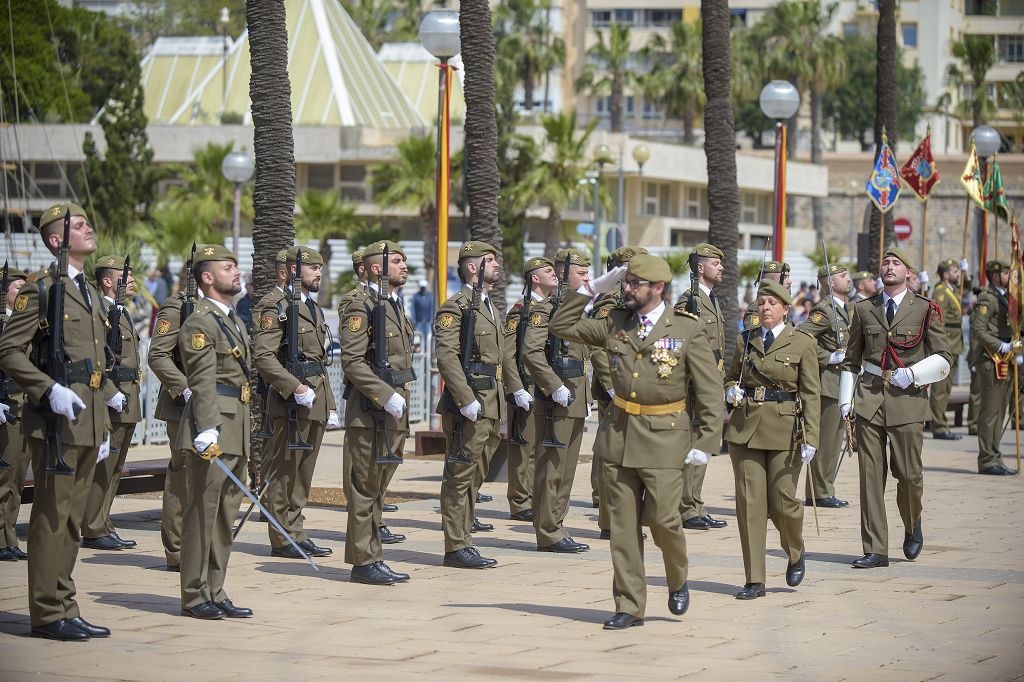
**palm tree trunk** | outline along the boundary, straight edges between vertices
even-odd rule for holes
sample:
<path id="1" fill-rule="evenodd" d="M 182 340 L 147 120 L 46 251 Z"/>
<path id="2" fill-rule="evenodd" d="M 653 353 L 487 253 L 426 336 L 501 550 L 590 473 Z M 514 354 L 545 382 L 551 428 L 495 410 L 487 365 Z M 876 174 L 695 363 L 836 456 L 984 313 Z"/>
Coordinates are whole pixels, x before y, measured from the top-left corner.
<path id="1" fill-rule="evenodd" d="M 320 249 L 320 253 L 324 262 L 320 287 L 317 300 L 321 307 L 328 308 L 332 306 L 333 291 L 333 286 L 330 269 L 330 264 L 332 256 L 332 249 L 329 238 L 325 237 L 321 240 Z"/>
<path id="2" fill-rule="evenodd" d="M 738 313 L 737 292 L 739 279 L 737 258 L 738 224 L 740 202 L 737 180 L 734 121 L 731 100 L 731 25 L 729 7 L 719 0 L 701 0 L 703 75 L 707 100 L 704 113 L 705 147 L 708 177 L 709 229 L 708 240 L 722 250 L 725 256 L 723 281 L 717 292 L 726 320 L 725 329 L 725 348 L 727 356 L 731 354 L 736 334 Z"/>
<path id="3" fill-rule="evenodd" d="M 498 201 L 500 180 L 497 163 L 497 125 L 495 111 L 495 91 L 494 78 L 495 44 L 488 0 L 460 0 L 460 33 L 463 58 L 466 70 L 465 81 L 466 114 L 465 121 L 466 187 L 470 210 L 469 230 L 471 239 L 483 241 L 502 251 L 502 235 L 498 220 Z M 505 275 L 492 293 L 496 308 L 504 314 L 505 308 Z"/>
<path id="4" fill-rule="evenodd" d="M 810 89 L 811 109 L 811 164 L 820 164 L 822 157 L 822 96 L 812 84 Z M 812 197 L 812 223 L 817 242 L 820 243 L 824 236 L 823 222 L 824 218 L 824 201 L 822 197 Z"/>
<path id="5" fill-rule="evenodd" d="M 523 71 L 522 78 L 523 78 L 524 100 L 524 110 L 532 113 L 534 96 L 535 82 L 532 62 L 528 59 L 524 59 L 522 67 Z"/>
<path id="6" fill-rule="evenodd" d="M 879 0 L 878 5 L 879 16 L 878 21 L 876 51 L 877 58 L 876 75 L 876 108 L 874 136 L 875 140 L 875 161 L 881 147 L 883 127 L 887 135 L 889 144 L 895 152 L 898 131 L 896 124 L 896 67 L 897 51 L 895 13 L 895 0 Z M 880 248 L 885 244 L 890 243 L 894 237 L 893 226 L 893 216 L 891 211 L 883 216 L 872 203 L 869 227 L 869 245 L 870 252 L 866 261 L 872 264 L 872 270 L 879 267 L 878 256 Z"/>
<path id="7" fill-rule="evenodd" d="M 612 132 L 622 132 L 623 128 L 624 86 L 624 77 L 621 70 L 614 70 L 612 77 L 612 82 L 609 102 L 610 124 Z"/>
<path id="8" fill-rule="evenodd" d="M 692 104 L 687 106 L 682 115 L 683 131 L 683 143 L 686 145 L 693 145 L 695 141 L 694 129 L 695 113 L 694 108 Z"/>
<path id="9" fill-rule="evenodd" d="M 549 208 L 548 226 L 545 237 L 545 256 L 553 259 L 560 246 L 561 241 L 562 221 L 561 213 L 557 206 L 551 204 Z"/>

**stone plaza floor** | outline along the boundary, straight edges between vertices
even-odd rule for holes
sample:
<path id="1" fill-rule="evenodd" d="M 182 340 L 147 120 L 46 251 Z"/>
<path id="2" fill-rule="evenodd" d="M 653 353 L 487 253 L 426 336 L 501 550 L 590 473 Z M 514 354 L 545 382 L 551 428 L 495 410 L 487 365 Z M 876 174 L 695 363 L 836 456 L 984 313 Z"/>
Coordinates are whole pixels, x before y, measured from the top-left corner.
<path id="1" fill-rule="evenodd" d="M 442 462 L 407 458 L 390 488 L 395 494 L 433 494 L 434 498 L 406 500 L 385 519 L 393 531 L 408 535 L 406 543 L 384 547 L 388 564 L 413 576 L 411 582 L 387 588 L 352 584 L 344 561 L 345 513 L 341 508 L 310 507 L 305 526 L 317 543 L 335 549 L 316 574 L 305 562 L 271 557 L 264 524 L 250 521 L 239 536 L 231 560 L 226 589 L 235 603 L 255 610 L 253 619 L 204 622 L 180 616 L 178 574 L 165 572 L 159 529 L 160 503 L 157 495 L 120 497 L 113 506 L 120 535 L 139 541 L 137 550 L 117 552 L 81 550 L 75 576 L 83 617 L 113 629 L 112 638 L 65 644 L 28 638 L 26 562 L 0 562 L 0 679 L 203 680 L 492 679 L 566 680 L 575 679 L 814 680 L 1012 680 L 1024 678 L 1024 479 L 976 476 L 976 439 L 925 442 L 924 550 L 916 562 L 903 561 L 894 479 L 888 487 L 891 567 L 865 571 L 852 569 L 849 562 L 861 555 L 856 457 L 843 462 L 836 494 L 851 501 L 849 509 L 819 509 L 820 537 L 810 508 L 806 509 L 807 578 L 796 590 L 785 586 L 786 561 L 773 528 L 769 529 L 767 597 L 746 603 L 732 597 L 745 581 L 735 519 L 732 472 L 727 455 L 712 458 L 703 495 L 712 513 L 731 522 L 726 529 L 687 533 L 691 608 L 682 618 L 669 614 L 664 570 L 657 547 L 646 542 L 649 593 L 646 626 L 621 632 L 602 631 L 601 623 L 613 613 L 609 543 L 599 540 L 589 484 L 591 432 L 585 442 L 567 524 L 575 538 L 592 546 L 586 554 L 565 556 L 537 552 L 531 524 L 509 521 L 503 482 L 485 483 L 483 490 L 496 499 L 478 507 L 479 516 L 496 530 L 474 536 L 477 546 L 500 565 L 484 572 L 443 568 L 438 493 Z M 341 432 L 329 434 L 319 459 L 316 487 L 341 486 Z M 165 456 L 163 447 L 142 447 L 130 453 L 134 460 Z M 20 530 L 24 532 L 30 508 L 24 506 Z M 1014 452 L 1011 432 L 1003 452 Z"/>

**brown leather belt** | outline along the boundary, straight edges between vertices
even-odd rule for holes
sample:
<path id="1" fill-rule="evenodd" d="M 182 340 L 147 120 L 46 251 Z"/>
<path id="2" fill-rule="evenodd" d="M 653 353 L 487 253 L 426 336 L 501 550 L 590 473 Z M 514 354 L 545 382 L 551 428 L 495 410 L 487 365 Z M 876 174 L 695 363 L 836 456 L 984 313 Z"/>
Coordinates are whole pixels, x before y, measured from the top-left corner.
<path id="1" fill-rule="evenodd" d="M 666 415 L 680 412 L 686 410 L 686 399 L 664 404 L 648 405 L 632 402 L 615 395 L 613 398 L 613 403 L 622 409 L 628 414 L 637 415 Z"/>

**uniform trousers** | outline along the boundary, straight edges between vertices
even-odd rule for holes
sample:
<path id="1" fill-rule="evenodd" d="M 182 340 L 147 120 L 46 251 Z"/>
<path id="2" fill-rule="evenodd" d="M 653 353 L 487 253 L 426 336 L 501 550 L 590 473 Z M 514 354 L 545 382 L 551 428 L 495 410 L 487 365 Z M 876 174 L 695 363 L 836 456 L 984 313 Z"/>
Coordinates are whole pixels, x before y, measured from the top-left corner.
<path id="1" fill-rule="evenodd" d="M 275 416 L 274 421 L 274 434 L 269 442 L 268 459 L 265 463 L 264 476 L 269 483 L 266 493 L 266 507 L 297 544 L 309 538 L 303 527 L 303 511 L 308 502 L 314 471 L 326 426 L 324 422 L 309 420 L 298 420 L 298 439 L 313 446 L 308 450 L 292 450 L 287 448 L 288 436 L 287 419 L 283 416 Z M 289 545 L 288 540 L 279 533 L 273 525 L 267 523 L 271 546 L 277 550 Z"/>
<path id="2" fill-rule="evenodd" d="M 114 423 L 110 436 L 110 454 L 106 459 L 96 464 L 94 476 L 87 501 L 82 530 L 83 537 L 92 539 L 108 535 L 116 531 L 110 517 L 111 510 L 126 459 L 136 427 L 136 423 Z"/>
<path id="3" fill-rule="evenodd" d="M 181 546 L 182 521 L 187 492 L 185 464 L 189 453 L 175 447 L 176 437 L 180 421 L 166 421 L 167 434 L 170 440 L 170 458 L 166 475 L 162 503 L 161 526 L 161 538 L 165 551 L 167 566 L 179 566 L 181 562 L 180 556 Z"/>
<path id="4" fill-rule="evenodd" d="M 347 503 L 347 521 L 345 547 L 345 562 L 355 566 L 361 566 L 383 560 L 383 552 L 378 529 L 382 524 L 383 506 L 387 487 L 398 468 L 398 464 L 377 464 L 376 459 L 374 429 L 350 426 L 345 428 L 343 458 L 345 475 L 344 486 Z M 404 430 L 387 430 L 386 435 L 392 452 L 401 456 L 408 432 Z"/>
<path id="5" fill-rule="evenodd" d="M 921 455 L 923 444 L 923 424 L 919 422 L 894 426 L 872 423 L 859 417 L 856 421 L 860 478 L 861 532 L 864 553 L 888 555 L 888 530 L 884 496 L 888 472 L 890 468 L 897 481 L 897 503 L 906 532 L 910 533 L 922 513 L 923 483 L 923 472 Z"/>
<path id="6" fill-rule="evenodd" d="M 553 422 L 554 435 L 561 442 L 565 444 L 565 448 L 545 447 L 541 444 L 551 429 L 543 418 L 536 419 L 535 438 L 538 444 L 534 483 L 534 514 L 533 521 L 538 547 L 547 547 L 571 536 L 562 526 L 568 511 L 572 485 L 577 466 L 584 428 L 584 419 L 580 417 L 556 417 Z"/>
<path id="7" fill-rule="evenodd" d="M 440 495 L 440 503 L 445 541 L 445 552 L 453 552 L 472 546 L 471 529 L 475 513 L 476 495 L 495 451 L 500 442 L 497 419 L 481 417 L 474 422 L 467 419 L 463 420 L 461 444 L 464 453 L 473 461 L 469 464 L 445 462 Z M 442 414 L 442 425 L 449 453 L 454 452 L 460 445 L 454 441 L 452 414 Z"/>

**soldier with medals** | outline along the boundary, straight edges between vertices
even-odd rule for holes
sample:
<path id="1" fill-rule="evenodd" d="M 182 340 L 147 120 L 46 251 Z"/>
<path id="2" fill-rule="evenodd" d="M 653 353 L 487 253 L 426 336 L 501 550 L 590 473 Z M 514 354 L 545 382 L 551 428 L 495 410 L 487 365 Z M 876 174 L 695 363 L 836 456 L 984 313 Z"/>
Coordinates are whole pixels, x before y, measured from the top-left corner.
<path id="1" fill-rule="evenodd" d="M 1010 274 L 1010 265 L 1000 260 L 991 260 L 984 266 L 989 286 L 982 290 L 978 297 L 971 315 L 970 328 L 975 354 L 974 360 L 980 396 L 980 407 L 977 421 L 978 439 L 978 473 L 986 475 L 1011 475 L 1017 472 L 1004 466 L 1000 449 L 1007 409 L 1012 409 L 1013 391 L 1012 362 L 1020 363 L 1024 345 L 1015 337 L 1009 321 L 1009 302 L 1007 296 Z"/>
<path id="2" fill-rule="evenodd" d="M 816 339 L 820 378 L 820 446 L 815 457 L 808 463 L 808 478 L 805 491 L 806 505 L 830 508 L 848 507 L 849 502 L 835 497 L 834 482 L 846 432 L 839 409 L 839 379 L 848 341 L 852 313 L 846 305 L 853 286 L 845 265 L 829 264 L 828 272 L 823 265 L 818 271 L 819 290 L 824 294 L 822 300 L 813 307 L 806 321 L 798 329 Z"/>
<path id="3" fill-rule="evenodd" d="M 958 262 L 953 259 L 945 259 L 938 264 L 937 273 L 938 281 L 932 291 L 932 298 L 939 307 L 942 314 L 942 328 L 947 337 L 951 358 L 951 371 L 946 378 L 932 385 L 930 389 L 931 429 L 933 438 L 943 440 L 959 440 L 963 436 L 950 430 L 946 412 L 959 358 L 964 349 L 963 334 L 963 316 L 960 292 L 961 271 Z"/>
<path id="4" fill-rule="evenodd" d="M 649 525 L 655 543 L 663 553 L 669 592 L 668 607 L 673 614 L 682 615 L 691 603 L 687 584 L 688 558 L 678 504 L 682 494 L 684 465 L 705 466 L 712 450 L 719 447 L 723 405 L 721 377 L 703 321 L 682 309 L 670 309 L 663 300 L 665 286 L 673 278 L 668 264 L 662 258 L 637 254 L 627 263 L 570 292 L 549 325 L 557 337 L 605 349 L 609 355 L 614 393 L 613 404 L 606 416 L 608 433 L 606 495 L 611 521 L 611 552 L 614 572 L 613 585 L 616 613 L 603 627 L 615 630 L 642 625 L 646 607 L 646 586 L 641 525 Z M 623 303 L 601 319 L 580 319 L 595 295 L 611 292 L 623 280 Z M 692 397 L 687 398 L 688 386 L 693 385 Z M 700 419 L 691 422 L 691 412 Z"/>
<path id="5" fill-rule="evenodd" d="M 25 396 L 24 391 L 4 373 L 0 371 L 0 561 L 13 561 L 28 559 L 27 553 L 20 548 L 16 531 L 16 526 L 21 504 L 21 495 L 31 457 L 23 435 L 20 419 Z M 17 296 L 27 277 L 26 273 L 18 269 L 9 267 L 5 264 L 5 312 L 0 318 L 0 334 L 13 314 Z"/>
<path id="6" fill-rule="evenodd" d="M 515 304 L 507 314 L 503 345 L 503 376 L 506 394 L 506 403 L 511 411 L 508 439 L 508 483 L 507 494 L 511 520 L 533 521 L 534 471 L 540 441 L 535 434 L 536 415 L 534 390 L 534 381 L 526 365 L 526 333 L 534 306 L 546 301 L 558 285 L 554 264 L 549 258 L 540 256 L 528 259 L 524 264 L 523 276 L 527 283 L 523 299 Z"/>
<path id="7" fill-rule="evenodd" d="M 853 274 L 852 280 L 854 288 L 854 292 L 850 300 L 853 303 L 871 298 L 877 293 L 877 279 L 875 275 L 868 271 L 859 271 Z"/>
<path id="8" fill-rule="evenodd" d="M 95 266 L 95 278 L 102 295 L 99 304 L 107 324 L 107 344 L 110 362 L 106 378 L 127 398 L 121 411 L 108 407 L 111 424 L 111 456 L 97 464 L 87 501 L 82 531 L 84 547 L 102 550 L 117 550 L 134 548 L 137 542 L 120 538 L 110 518 L 112 504 L 136 427 L 141 420 L 139 338 L 128 312 L 124 308 L 125 296 L 135 296 L 135 281 L 122 256 L 106 256 L 97 260 Z M 128 279 L 122 282 L 126 271 Z"/>
<path id="9" fill-rule="evenodd" d="M 86 257 L 97 249 L 94 234 L 83 209 L 75 204 L 59 204 L 48 209 L 41 218 L 39 231 L 46 247 L 58 258 L 55 264 L 30 276 L 14 301 L 14 312 L 0 337 L 0 370 L 25 390 L 21 428 L 31 454 L 35 490 L 29 525 L 28 586 L 32 636 L 67 641 L 110 636 L 109 629 L 86 622 L 80 615 L 72 573 L 77 559 L 88 491 L 97 460 L 110 455 L 108 407 L 121 408 L 125 397 L 105 378 L 106 360 L 104 348 L 105 328 L 98 291 L 87 282 L 82 271 Z"/>
<path id="10" fill-rule="evenodd" d="M 536 385 L 536 398 L 543 406 L 543 412 L 536 417 L 534 436 L 537 442 L 534 482 L 533 520 L 538 551 L 561 553 L 577 553 L 589 550 L 589 545 L 574 541 L 562 524 L 569 508 L 569 498 L 578 460 L 590 399 L 586 368 L 590 355 L 589 349 L 579 342 L 565 341 L 549 333 L 549 319 L 558 308 L 569 291 L 578 289 L 589 281 L 590 257 L 583 252 L 569 248 L 556 252 L 555 265 L 559 291 L 555 296 L 539 302 L 532 307 L 525 334 L 525 364 Z"/>
<path id="11" fill-rule="evenodd" d="M 812 336 L 797 331 L 789 322 L 790 293 L 778 282 L 764 278 L 759 285 L 756 301 L 759 326 L 738 336 L 732 363 L 726 379 L 726 400 L 734 406 L 726 435 L 735 476 L 736 508 L 746 579 L 743 589 L 734 596 L 742 601 L 765 596 L 766 526 L 769 518 L 779 533 L 782 547 L 788 558 L 786 580 L 789 587 L 797 587 L 804 578 L 803 508 L 795 494 L 802 464 L 809 464 L 817 453 L 820 412 L 819 347 Z"/>
<path id="12" fill-rule="evenodd" d="M 913 262 L 902 248 L 892 246 L 884 252 L 881 267 L 883 291 L 855 306 L 850 331 L 850 340 L 840 379 L 839 404 L 843 417 L 855 411 L 860 476 L 861 532 L 864 556 L 852 562 L 855 568 L 888 567 L 888 530 L 884 497 L 886 478 L 890 470 L 897 481 L 897 502 L 905 530 L 903 553 L 910 560 L 916 559 L 923 547 L 922 517 L 923 473 L 922 463 L 923 429 L 929 413 L 927 386 L 945 378 L 950 370 L 950 355 L 937 306 L 927 298 L 909 292 L 906 287 L 907 271 L 913 268 Z"/>
<path id="13" fill-rule="evenodd" d="M 722 250 L 710 244 L 703 243 L 695 246 L 693 252 L 696 257 L 696 291 L 689 289 L 676 301 L 675 308 L 685 310 L 698 315 L 705 325 L 706 334 L 710 340 L 720 381 L 724 375 L 725 318 L 712 288 L 722 283 L 724 271 Z M 702 490 L 707 466 L 687 467 L 684 471 L 684 486 L 680 505 L 683 527 L 690 530 L 720 529 L 727 526 L 727 521 L 713 518 L 703 505 Z M 719 445 L 707 452 L 715 453 L 720 450 L 723 422 L 710 425 L 717 431 Z M 690 412 L 695 430 L 699 425 L 695 423 L 698 415 Z M 698 305 L 694 305 L 690 299 L 696 295 Z"/>
<path id="14" fill-rule="evenodd" d="M 264 452 L 264 477 L 267 482 L 266 499 L 268 511 L 277 519 L 295 542 L 311 556 L 329 556 L 333 550 L 315 545 L 303 527 L 303 511 L 308 501 L 314 470 L 326 426 L 332 418 L 337 423 L 336 407 L 326 368 L 329 362 L 325 348 L 330 344 L 331 336 L 324 314 L 312 297 L 320 288 L 323 257 L 312 249 L 293 247 L 286 252 L 284 267 L 289 288 L 274 287 L 255 307 L 253 354 L 255 368 L 267 387 L 263 417 L 270 424 L 263 424 L 264 433 L 273 433 Z M 301 554 L 269 523 L 268 528 L 272 556 L 301 559 Z"/>
<path id="15" fill-rule="evenodd" d="M 497 565 L 495 560 L 481 556 L 473 546 L 471 533 L 474 528 L 489 529 L 491 524 L 480 524 L 474 514 L 478 488 L 500 441 L 499 426 L 504 410 L 502 370 L 504 328 L 498 311 L 491 305 L 489 293 L 499 280 L 500 270 L 495 247 L 480 241 L 468 241 L 460 248 L 458 266 L 463 288 L 441 305 L 434 322 L 437 364 L 445 388 L 437 407 L 448 446 L 440 494 L 442 521 L 445 543 L 444 566 L 479 570 Z"/>
<path id="16" fill-rule="evenodd" d="M 405 536 L 391 533 L 382 522 L 385 490 L 402 460 L 404 444 L 409 432 L 408 408 L 409 388 L 414 380 L 412 341 L 413 327 L 397 297 L 396 290 L 407 283 L 408 273 L 405 254 L 396 242 L 384 240 L 365 247 L 363 262 L 368 278 L 365 290 L 352 296 L 341 318 L 340 327 L 342 372 L 354 389 L 346 402 L 344 449 L 345 491 L 348 504 L 345 561 L 352 565 L 350 580 L 373 585 L 389 585 L 410 580 L 409 574 L 393 571 L 383 560 L 382 541 L 394 542 L 404 540 Z"/>
<path id="17" fill-rule="evenodd" d="M 236 606 L 227 596 L 224 586 L 232 543 L 232 530 L 243 492 L 212 459 L 217 458 L 238 478 L 245 476 L 250 440 L 250 366 L 249 335 L 231 305 L 234 296 L 241 291 L 240 275 L 234 255 L 220 244 L 199 245 L 194 263 L 194 277 L 204 296 L 179 330 L 179 343 L 186 382 L 193 392 L 184 408 L 177 436 L 177 448 L 190 451 L 186 468 L 186 500 L 183 519 L 181 553 L 181 585 L 182 613 L 199 619 L 247 618 L 253 615 L 250 609 Z"/>

